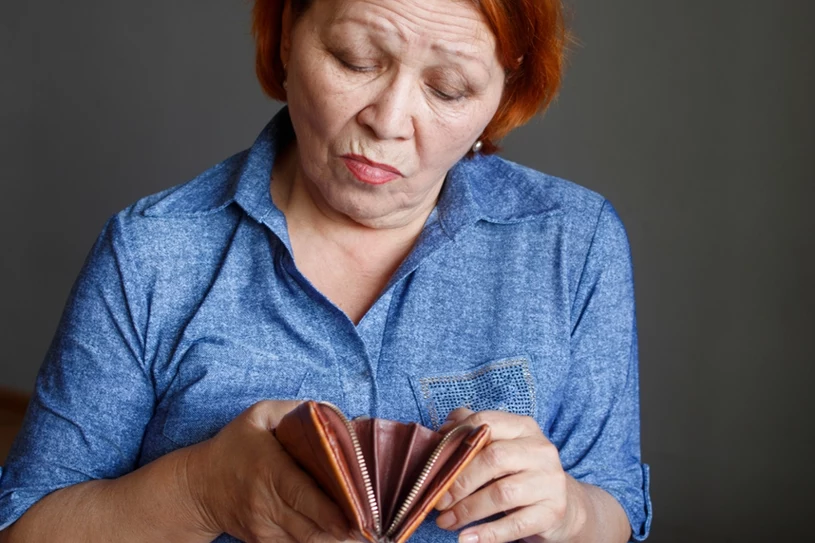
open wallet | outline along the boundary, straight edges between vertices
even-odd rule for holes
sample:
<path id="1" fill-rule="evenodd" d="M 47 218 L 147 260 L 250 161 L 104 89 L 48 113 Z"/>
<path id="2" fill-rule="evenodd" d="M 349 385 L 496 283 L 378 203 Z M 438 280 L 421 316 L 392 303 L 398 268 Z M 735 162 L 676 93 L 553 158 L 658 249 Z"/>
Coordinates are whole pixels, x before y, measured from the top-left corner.
<path id="1" fill-rule="evenodd" d="M 286 414 L 275 429 L 275 436 L 285 449 L 317 482 L 344 512 L 352 527 L 353 534 L 358 540 L 376 543 L 403 543 L 411 536 L 459 474 L 489 440 L 489 426 L 460 425 L 443 434 L 415 423 L 407 424 L 391 420 L 375 418 L 347 419 L 339 408 L 329 403 L 308 401 Z"/>

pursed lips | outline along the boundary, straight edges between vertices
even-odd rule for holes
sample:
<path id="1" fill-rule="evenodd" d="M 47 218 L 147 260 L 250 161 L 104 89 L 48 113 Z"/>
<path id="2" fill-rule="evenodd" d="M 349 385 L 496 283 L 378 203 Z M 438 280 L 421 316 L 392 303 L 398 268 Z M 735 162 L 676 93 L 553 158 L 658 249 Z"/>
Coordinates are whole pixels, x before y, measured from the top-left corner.
<path id="1" fill-rule="evenodd" d="M 350 154 L 346 154 L 341 157 L 351 173 L 359 180 L 367 184 L 378 185 L 386 183 L 400 177 L 404 177 L 402 173 L 396 168 L 387 164 L 379 163 L 373 161 L 362 155 Z"/>

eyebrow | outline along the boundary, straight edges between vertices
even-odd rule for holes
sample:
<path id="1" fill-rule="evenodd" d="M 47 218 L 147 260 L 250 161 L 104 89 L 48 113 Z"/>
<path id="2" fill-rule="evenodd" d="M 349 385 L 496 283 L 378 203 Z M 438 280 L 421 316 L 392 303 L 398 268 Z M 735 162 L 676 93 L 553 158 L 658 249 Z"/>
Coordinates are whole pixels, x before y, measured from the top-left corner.
<path id="1" fill-rule="evenodd" d="M 439 52 L 447 56 L 473 61 L 480 63 L 489 72 L 489 65 L 479 56 L 463 49 L 450 47 L 439 43 L 431 45 L 431 50 Z"/>
<path id="2" fill-rule="evenodd" d="M 378 34 L 388 36 L 394 33 L 398 35 L 399 39 L 404 42 L 409 41 L 401 29 L 385 25 L 378 21 L 373 22 L 364 20 L 353 16 L 341 16 L 333 21 L 334 24 L 351 23 L 361 26 Z M 441 53 L 446 56 L 477 62 L 483 66 L 486 71 L 490 72 L 490 66 L 483 58 L 464 49 L 450 46 L 438 43 L 431 44 L 431 50 L 435 52 Z"/>

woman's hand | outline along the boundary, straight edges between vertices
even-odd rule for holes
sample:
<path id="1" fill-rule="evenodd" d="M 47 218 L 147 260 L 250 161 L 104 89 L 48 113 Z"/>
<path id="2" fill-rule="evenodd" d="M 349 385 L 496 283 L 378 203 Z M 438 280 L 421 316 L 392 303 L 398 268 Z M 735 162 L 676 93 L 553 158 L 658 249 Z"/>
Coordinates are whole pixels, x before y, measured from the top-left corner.
<path id="1" fill-rule="evenodd" d="M 474 412 L 461 408 L 451 413 L 441 430 L 445 431 L 458 424 L 465 423 L 476 425 L 487 423 L 491 429 L 492 442 L 481 451 L 463 471 L 436 507 L 444 512 L 437 519 L 437 525 L 443 529 L 454 530 L 503 511 L 507 515 L 494 521 L 469 528 L 460 535 L 459 541 L 463 543 L 500 543 L 518 540 L 553 543 L 572 541 L 578 538 L 590 514 L 591 500 L 582 485 L 564 472 L 557 449 L 543 434 L 533 418 L 497 411 Z"/>
<path id="2" fill-rule="evenodd" d="M 186 465 L 188 486 L 198 510 L 194 515 L 201 521 L 201 530 L 214 538 L 224 532 L 247 542 L 328 543 L 349 539 L 347 522 L 341 510 L 291 458 L 271 433 L 282 417 L 300 402 L 268 400 L 256 403 L 238 416 L 211 439 L 190 447 Z"/>

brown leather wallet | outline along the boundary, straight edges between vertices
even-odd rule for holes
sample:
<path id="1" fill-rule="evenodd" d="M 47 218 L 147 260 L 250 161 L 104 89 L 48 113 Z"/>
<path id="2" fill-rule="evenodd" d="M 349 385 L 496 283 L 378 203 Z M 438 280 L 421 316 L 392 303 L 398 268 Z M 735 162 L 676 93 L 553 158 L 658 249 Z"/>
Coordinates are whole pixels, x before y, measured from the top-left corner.
<path id="1" fill-rule="evenodd" d="M 350 523 L 354 534 L 359 540 L 377 543 L 403 543 L 409 538 L 433 508 L 461 471 L 489 440 L 489 426 L 460 425 L 442 434 L 415 423 L 406 424 L 390 420 L 374 418 L 347 419 L 337 407 L 329 403 L 309 401 L 301 404 L 282 419 L 275 430 L 276 437 L 287 451 L 319 484 L 344 512 Z"/>

